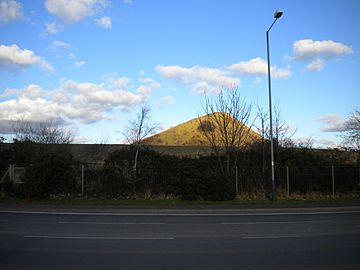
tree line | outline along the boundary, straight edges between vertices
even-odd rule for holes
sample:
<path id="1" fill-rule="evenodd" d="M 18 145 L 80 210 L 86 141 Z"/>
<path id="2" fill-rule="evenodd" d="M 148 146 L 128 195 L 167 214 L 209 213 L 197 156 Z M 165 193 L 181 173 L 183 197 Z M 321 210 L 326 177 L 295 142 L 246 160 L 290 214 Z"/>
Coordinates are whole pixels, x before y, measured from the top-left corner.
<path id="1" fill-rule="evenodd" d="M 92 198 L 116 198 L 120 199 L 147 198 L 177 198 L 189 200 L 201 199 L 206 200 L 227 200 L 235 198 L 238 193 L 240 196 L 270 198 L 270 168 L 268 163 L 263 168 L 262 157 L 262 144 L 258 143 L 236 153 L 230 153 L 238 158 L 234 168 L 224 172 L 218 167 L 219 159 L 215 154 L 195 157 L 182 157 L 156 152 L 144 146 L 138 156 L 136 170 L 134 170 L 134 160 L 137 150 L 135 146 L 128 146 L 108 154 L 103 163 L 95 164 L 81 162 L 65 151 L 53 150 L 49 147 L 28 142 L 15 142 L 5 149 L 0 149 L 0 168 L 3 173 L 10 163 L 25 167 L 26 171 L 24 184 L 19 186 L 7 181 L 1 183 L 1 188 L 11 196 L 42 198 L 48 198 L 53 196 L 78 197 L 83 195 Z M 277 186 L 278 190 L 284 193 L 286 182 L 286 168 L 290 168 L 291 193 L 303 195 L 312 192 L 324 195 L 331 195 L 331 167 L 334 166 L 336 171 L 336 190 L 340 193 L 355 193 L 359 191 L 359 167 L 355 167 L 356 161 L 354 153 L 339 149 L 317 150 L 306 148 L 279 148 L 277 155 L 276 172 Z M 226 157 L 223 157 L 223 168 L 227 168 Z M 85 191 L 82 195 L 82 179 Z"/>

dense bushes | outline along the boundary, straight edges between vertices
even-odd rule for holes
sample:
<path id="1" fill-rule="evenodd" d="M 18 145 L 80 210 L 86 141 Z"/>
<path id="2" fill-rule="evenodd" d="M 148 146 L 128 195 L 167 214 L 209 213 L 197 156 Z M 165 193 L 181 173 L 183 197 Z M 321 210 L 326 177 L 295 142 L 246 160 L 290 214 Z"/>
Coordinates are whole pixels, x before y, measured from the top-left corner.
<path id="1" fill-rule="evenodd" d="M 261 194 L 265 196 L 271 192 L 269 162 L 267 154 L 265 160 L 262 151 L 255 147 L 239 152 L 237 156 L 237 186 L 235 171 L 231 171 L 228 175 L 220 174 L 217 157 L 207 156 L 192 158 L 167 155 L 147 149 L 141 149 L 136 170 L 132 167 L 136 150 L 131 147 L 125 147 L 120 150 L 110 153 L 104 162 L 93 166 L 85 163 L 84 186 L 85 196 L 107 198 L 166 197 L 175 197 L 187 200 L 203 199 L 208 200 L 227 200 L 235 197 L 235 186 L 242 194 Z M 350 152 L 338 150 L 316 150 L 293 148 L 286 148 L 279 151 L 276 157 L 276 181 L 279 189 L 286 190 L 286 167 L 290 167 L 290 188 L 292 192 L 304 193 L 311 192 L 331 193 L 332 166 L 335 166 L 336 190 L 340 192 L 358 191 L 359 175 L 359 167 L 355 166 L 356 160 Z M 10 164 L 15 164 L 26 167 L 26 180 L 19 190 L 25 195 L 30 194 L 34 197 L 45 198 L 52 196 L 79 196 L 82 187 L 81 174 L 81 164 L 68 154 L 52 151 L 50 146 L 41 146 L 28 142 L 12 144 L 10 148 L 1 151 L 0 166 L 4 170 Z M 16 194 L 13 187 L 8 183 L 1 185 Z"/>
<path id="2" fill-rule="evenodd" d="M 39 157 L 34 163 L 27 166 L 26 169 L 26 178 L 24 188 L 25 193 L 40 198 L 46 198 L 52 195 L 68 195 L 76 193 L 76 181 L 73 170 L 73 161 L 70 155 L 66 157 L 59 155 L 54 155 L 47 154 Z"/>
<path id="3" fill-rule="evenodd" d="M 164 190 L 169 194 L 173 194 L 177 197 L 187 200 L 195 200 L 199 199 L 210 200 L 229 200 L 234 198 L 235 193 L 233 192 L 234 190 L 223 178 L 215 174 L 211 174 L 205 173 L 206 174 L 189 175 L 186 173 L 176 176 L 169 178 L 168 183 Z"/>
<path id="4" fill-rule="evenodd" d="M 9 149 L 4 149 L 0 148 L 0 180 L 2 176 L 8 168 L 11 161 L 11 153 Z M 0 142 L 0 146 L 1 148 L 1 144 Z"/>
<path id="5" fill-rule="evenodd" d="M 97 190 L 99 194 L 106 194 L 117 197 L 130 197 L 139 194 L 150 193 L 156 195 L 172 195 L 183 199 L 192 200 L 196 199 L 217 200 L 222 200 L 234 198 L 234 193 L 229 184 L 215 171 L 210 169 L 213 167 L 208 161 L 204 162 L 204 160 L 187 158 L 179 158 L 172 156 L 162 155 L 148 149 L 142 150 L 138 160 L 137 170 L 135 172 L 132 166 L 133 158 L 135 153 L 133 148 L 129 147 L 122 150 L 111 153 L 105 162 L 102 178 Z"/>
<path id="6" fill-rule="evenodd" d="M 164 187 L 165 192 L 176 196 L 183 199 L 190 200 L 200 199 L 209 200 L 224 200 L 233 199 L 235 196 L 235 187 L 233 184 L 233 179 L 227 179 L 219 173 L 214 163 L 215 160 L 210 157 L 202 157 L 204 158 L 192 159 L 187 159 L 183 158 L 180 163 L 182 164 L 177 168 L 172 170 L 175 173 L 170 177 L 166 179 L 166 184 Z"/>

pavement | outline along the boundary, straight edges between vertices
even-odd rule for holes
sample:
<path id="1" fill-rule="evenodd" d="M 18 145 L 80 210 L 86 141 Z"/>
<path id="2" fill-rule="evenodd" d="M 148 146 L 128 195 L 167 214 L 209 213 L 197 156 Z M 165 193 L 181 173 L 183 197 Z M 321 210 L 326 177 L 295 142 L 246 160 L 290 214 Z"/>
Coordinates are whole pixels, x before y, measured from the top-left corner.
<path id="1" fill-rule="evenodd" d="M 182 269 L 335 269 L 360 269 L 360 205 L 345 203 L 288 205 L 280 204 L 258 205 L 149 205 L 145 206 L 131 205 L 100 205 L 90 206 L 0 202 L 0 269 Z"/>

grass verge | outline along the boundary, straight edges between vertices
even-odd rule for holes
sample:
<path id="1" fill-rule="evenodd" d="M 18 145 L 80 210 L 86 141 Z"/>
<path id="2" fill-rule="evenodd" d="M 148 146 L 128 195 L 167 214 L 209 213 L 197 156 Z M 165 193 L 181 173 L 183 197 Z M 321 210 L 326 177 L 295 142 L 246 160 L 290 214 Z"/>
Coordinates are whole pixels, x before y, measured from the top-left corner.
<path id="1" fill-rule="evenodd" d="M 275 203 L 270 200 L 260 198 L 256 199 L 252 198 L 238 198 L 233 200 L 223 201 L 186 200 L 174 199 L 140 199 L 142 198 L 134 199 L 108 199 L 86 198 L 67 198 L 59 197 L 48 199 L 32 199 L 14 198 L 8 197 L 0 199 L 0 203 L 37 204 L 69 205 L 100 206 L 151 206 L 155 207 L 158 206 L 167 206 L 171 207 L 176 206 L 205 206 L 244 206 L 248 205 L 261 206 L 268 206 L 305 205 L 343 205 L 345 204 L 360 205 L 360 195 L 353 195 L 351 196 L 338 196 L 334 198 L 327 196 L 305 197 L 297 197 L 297 196 L 289 198 L 280 197 Z"/>

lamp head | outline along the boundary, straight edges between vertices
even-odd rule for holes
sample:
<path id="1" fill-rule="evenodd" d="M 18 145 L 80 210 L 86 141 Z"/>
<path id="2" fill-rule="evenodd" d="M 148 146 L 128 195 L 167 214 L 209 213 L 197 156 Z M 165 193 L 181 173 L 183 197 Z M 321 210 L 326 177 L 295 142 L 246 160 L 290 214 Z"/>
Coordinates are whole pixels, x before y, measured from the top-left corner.
<path id="1" fill-rule="evenodd" d="M 277 19 L 278 19 L 282 16 L 283 12 L 280 10 L 276 10 L 274 14 L 274 18 Z"/>

